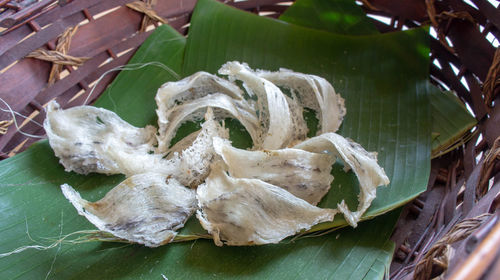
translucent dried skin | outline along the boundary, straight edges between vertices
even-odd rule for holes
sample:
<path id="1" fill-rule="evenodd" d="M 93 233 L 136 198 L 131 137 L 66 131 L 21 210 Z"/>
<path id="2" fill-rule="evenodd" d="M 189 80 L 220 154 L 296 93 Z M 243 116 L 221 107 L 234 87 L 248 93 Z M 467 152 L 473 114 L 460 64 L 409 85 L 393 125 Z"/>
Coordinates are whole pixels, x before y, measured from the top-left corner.
<path id="1" fill-rule="evenodd" d="M 259 126 L 252 102 L 243 99 L 243 93 L 238 86 L 226 80 L 205 72 L 197 72 L 191 76 L 176 82 L 169 82 L 165 84 L 159 89 L 155 99 L 158 107 L 157 111 L 159 127 L 159 149 L 162 153 L 167 151 L 171 140 L 174 136 L 179 126 L 185 121 L 202 119 L 203 110 L 208 106 L 221 109 L 215 111 L 215 118 L 220 119 L 230 117 L 238 119 L 244 126 L 252 137 L 256 138 Z"/>
<path id="2" fill-rule="evenodd" d="M 197 188 L 197 197 L 199 205 L 197 216 L 201 224 L 212 236 L 216 245 L 220 246 L 224 244 L 231 245 L 253 245 L 277 243 L 287 237 L 293 235 L 302 230 L 307 230 L 312 226 L 319 223 L 333 220 L 336 210 L 318 208 L 280 188 L 257 179 L 239 179 L 228 177 L 220 165 L 214 167 L 206 182 Z"/>
<path id="3" fill-rule="evenodd" d="M 219 124 L 214 118 L 212 109 L 209 107 L 205 116 L 206 121 L 202 125 L 201 131 L 197 134 L 195 139 L 187 148 L 183 149 L 181 153 L 174 152 L 172 157 L 168 160 L 172 167 L 175 171 L 171 175 L 184 185 L 194 187 L 201 183 L 206 177 L 210 171 L 210 166 L 216 155 L 213 144 L 213 139 L 221 137 L 224 138 L 228 138 L 229 134 L 227 130 L 219 125 Z"/>
<path id="4" fill-rule="evenodd" d="M 216 93 L 201 98 L 178 105 L 168 111 L 158 110 L 160 129 L 160 135 L 158 138 L 159 144 L 158 149 L 163 152 L 168 151 L 168 147 L 171 141 L 181 124 L 187 121 L 195 120 L 199 120 L 207 107 L 215 108 L 214 115 L 216 119 L 223 119 L 227 117 L 236 118 L 244 126 L 251 136 L 253 140 L 257 139 L 258 130 L 259 124 L 256 116 L 253 110 L 247 102 L 243 100 L 239 101 L 234 99 L 224 94 Z"/>
<path id="5" fill-rule="evenodd" d="M 350 211 L 343 200 L 338 206 L 339 211 L 343 213 L 347 221 L 351 226 L 356 227 L 358 222 L 363 214 L 369 207 L 376 196 L 376 188 L 382 185 L 386 185 L 390 182 L 383 168 L 377 164 L 377 154 L 368 152 L 360 145 L 335 133 L 326 133 L 307 140 L 295 146 L 294 148 L 301 149 L 312 152 L 316 152 L 320 153 L 325 151 L 329 151 L 335 156 L 343 160 L 347 168 L 351 168 L 355 173 L 359 181 L 360 189 L 360 193 L 358 197 L 359 204 L 355 212 Z"/>
<path id="6" fill-rule="evenodd" d="M 149 247 L 156 247 L 170 242 L 177 234 L 176 230 L 182 228 L 187 219 L 192 215 L 196 208 L 196 199 L 194 191 L 183 186 L 173 178 L 168 179 L 164 175 L 153 173 L 146 173 L 132 176 L 121 183 L 106 194 L 104 198 L 94 203 L 84 200 L 73 188 L 66 184 L 61 186 L 64 195 L 74 206 L 80 215 L 84 216 L 100 230 L 108 232 L 117 237 L 136 243 L 143 244 Z"/>
<path id="7" fill-rule="evenodd" d="M 277 86 L 267 80 L 257 76 L 255 72 L 249 68 L 247 64 L 233 61 L 225 64 L 219 69 L 218 73 L 222 75 L 227 75 L 232 79 L 237 79 L 242 81 L 249 94 L 258 96 L 257 105 L 259 113 L 259 120 L 262 127 L 262 145 L 258 142 L 253 142 L 256 149 L 279 149 L 287 146 L 293 139 L 293 120 L 286 97 Z"/>
<path id="8" fill-rule="evenodd" d="M 179 152 L 173 153 L 168 160 L 163 158 L 163 154 L 154 153 L 155 134 L 156 130 L 152 127 L 138 128 L 132 126 L 121 119 L 113 112 L 103 109 L 87 106 L 82 106 L 64 110 L 60 110 L 56 102 L 48 104 L 47 111 L 47 118 L 44 125 L 50 144 L 56 155 L 67 171 L 73 171 L 83 174 L 94 172 L 108 174 L 123 174 L 130 176 L 149 172 L 153 172 L 173 177 L 186 186 L 190 186 L 201 183 L 208 174 L 212 160 L 215 154 L 212 143 L 212 137 L 228 138 L 228 132 L 215 121 L 211 108 L 207 110 L 206 119 L 199 133 L 195 135 L 194 139 Z"/>
<path id="9" fill-rule="evenodd" d="M 290 139 L 287 143 L 287 147 L 289 147 L 299 143 L 307 139 L 307 134 L 308 136 L 309 129 L 303 115 L 304 109 L 299 103 L 297 98 L 289 98 L 287 95 L 286 97 L 291 115 L 292 123 L 292 130 L 291 134 Z"/>
<path id="10" fill-rule="evenodd" d="M 276 72 L 262 71 L 258 71 L 259 76 L 266 79 L 279 86 L 289 89 L 292 93 L 299 101 L 302 106 L 315 110 L 319 121 L 318 135 L 328 132 L 336 132 L 340 126 L 346 113 L 344 103 L 344 99 L 337 94 L 331 84 L 323 78 L 317 76 L 294 72 L 286 69 L 282 69 Z"/>
<path id="11" fill-rule="evenodd" d="M 239 87 L 232 83 L 215 75 L 210 74 L 206 72 L 201 71 L 179 81 L 166 83 L 160 87 L 156 96 L 155 99 L 159 107 L 159 111 L 167 111 L 177 105 L 188 101 L 193 100 L 215 93 L 221 93 L 237 100 L 243 100 L 243 93 Z"/>
<path id="12" fill-rule="evenodd" d="M 154 150 L 156 128 L 149 126 L 142 128 L 137 128 L 122 120 L 119 116 L 112 112 L 104 109 L 88 106 L 82 106 L 61 110 L 55 101 L 48 104 L 47 109 L 47 117 L 43 124 L 51 146 L 66 171 L 74 171 L 81 174 L 87 174 L 93 172 L 108 174 L 121 174 L 132 175 L 162 168 L 162 155 L 148 154 Z"/>
<path id="13" fill-rule="evenodd" d="M 222 157 L 227 166 L 229 172 L 232 177 L 241 178 L 248 178 L 259 179 L 271 184 L 281 187 L 297 197 L 302 199 L 313 205 L 317 205 L 330 188 L 333 177 L 330 173 L 333 163 L 333 158 L 329 155 L 317 153 L 313 153 L 298 149 L 290 149 L 255 151 L 249 151 L 235 148 L 230 145 L 229 142 L 219 138 L 215 138 L 213 143 L 215 151 Z"/>
<path id="14" fill-rule="evenodd" d="M 336 213 L 342 212 L 349 224 L 355 227 L 375 197 L 377 186 L 390 183 L 384 171 L 377 163 L 376 154 L 367 152 L 359 145 L 334 133 L 340 126 L 345 115 L 344 101 L 325 79 L 284 69 L 276 72 L 254 71 L 246 63 L 228 62 L 219 69 L 219 74 L 228 76 L 229 81 L 204 72 L 199 72 L 180 81 L 166 83 L 159 90 L 155 99 L 158 106 L 159 136 L 154 127 L 136 128 L 123 121 L 115 114 L 107 110 L 84 106 L 61 111 L 55 102 L 48 105 L 45 126 L 50 144 L 66 169 L 85 174 L 92 172 L 111 174 L 121 173 L 131 176 L 112 190 L 100 201 L 93 203 L 83 200 L 77 192 L 67 185 L 61 186 L 64 194 L 82 215 L 102 230 L 124 239 L 154 247 L 170 242 L 196 208 L 198 218 L 205 229 L 209 231 L 217 245 L 251 245 L 275 243 L 321 222 L 332 221 Z M 333 178 L 330 173 L 335 157 L 341 158 L 356 174 L 360 183 L 359 203 L 356 212 L 350 211 L 343 200 L 336 209 L 322 209 L 315 206 L 328 191 Z M 246 128 L 254 143 L 253 152 L 233 148 L 228 140 L 228 131 L 218 123 L 226 117 L 235 118 Z M 186 137 L 169 149 L 170 143 L 182 122 L 201 120 L 204 113 L 206 118 L 202 128 Z M 320 123 L 317 137 L 307 140 L 308 127 L 303 117 L 303 106 L 315 110 Z M 234 80 L 239 80 L 251 98 L 247 98 Z M 183 186 L 198 187 L 196 194 Z M 291 96 L 285 95 L 281 89 L 290 90 Z"/>

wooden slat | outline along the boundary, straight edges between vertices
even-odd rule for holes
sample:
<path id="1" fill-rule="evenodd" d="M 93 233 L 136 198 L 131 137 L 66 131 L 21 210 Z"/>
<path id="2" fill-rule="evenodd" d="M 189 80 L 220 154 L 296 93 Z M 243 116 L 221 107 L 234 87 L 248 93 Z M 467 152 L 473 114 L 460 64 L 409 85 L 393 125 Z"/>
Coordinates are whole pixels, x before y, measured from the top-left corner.
<path id="1" fill-rule="evenodd" d="M 450 24 L 448 34 L 463 65 L 477 76 L 478 76 L 481 81 L 485 81 L 489 66 L 491 64 L 495 50 L 491 44 L 486 39 L 471 23 L 461 20 L 453 20 L 453 24 Z"/>
<path id="2" fill-rule="evenodd" d="M 46 86 L 50 67 L 50 63 L 33 59 L 25 59 L 14 66 L 4 73 L 0 75 L 0 96 L 16 111 L 21 111 L 37 95 L 40 90 Z M 7 113 L 0 111 L 0 119 L 10 119 Z M 2 136 L 3 139 L 6 136 Z"/>
<path id="3" fill-rule="evenodd" d="M 472 0 L 473 3 L 480 9 L 481 13 L 485 15 L 492 24 L 499 30 L 500 30 L 500 18 L 499 13 L 500 15 L 499 9 L 494 7 L 491 3 L 485 0 Z"/>

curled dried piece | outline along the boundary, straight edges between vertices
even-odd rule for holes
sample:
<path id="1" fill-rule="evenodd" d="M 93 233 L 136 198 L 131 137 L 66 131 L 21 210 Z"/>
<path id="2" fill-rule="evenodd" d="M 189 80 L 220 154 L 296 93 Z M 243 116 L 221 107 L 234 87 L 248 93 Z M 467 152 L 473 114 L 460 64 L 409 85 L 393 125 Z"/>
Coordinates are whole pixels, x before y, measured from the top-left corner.
<path id="1" fill-rule="evenodd" d="M 242 81 L 245 88 L 250 96 L 257 95 L 257 105 L 259 120 L 262 127 L 261 134 L 261 141 L 253 142 L 256 149 L 279 149 L 285 147 L 293 141 L 293 120 L 286 97 L 278 87 L 271 82 L 258 76 L 246 63 L 241 63 L 234 61 L 225 63 L 217 72 L 222 75 L 228 75 L 231 80 L 237 79 Z"/>
<path id="2" fill-rule="evenodd" d="M 257 139 L 259 126 L 257 118 L 253 110 L 246 101 L 242 100 L 238 101 L 224 94 L 216 93 L 181 104 L 167 111 L 158 109 L 158 113 L 160 128 L 160 135 L 158 138 L 159 144 L 158 149 L 163 152 L 168 150 L 168 147 L 177 130 L 181 124 L 187 121 L 197 120 L 201 119 L 204 113 L 204 109 L 208 107 L 214 108 L 214 117 L 217 119 L 223 119 L 227 117 L 236 118 L 244 126 L 251 136 L 253 140 Z M 162 105 L 158 104 L 159 108 Z"/>
<path id="3" fill-rule="evenodd" d="M 64 195 L 74 206 L 80 215 L 84 216 L 100 230 L 108 232 L 119 238 L 125 239 L 131 242 L 143 244 L 149 247 L 156 247 L 171 242 L 177 234 L 176 230 L 182 228 L 187 219 L 192 215 L 196 207 L 196 199 L 194 191 L 183 186 L 173 178 L 168 179 L 164 175 L 153 173 L 133 175 L 121 183 L 106 194 L 104 198 L 94 203 L 84 200 L 73 188 L 66 184 L 61 186 Z"/>
<path id="4" fill-rule="evenodd" d="M 210 74 L 206 72 L 201 71 L 179 81 L 164 83 L 158 90 L 158 92 L 155 98 L 160 111 L 167 111 L 176 106 L 177 105 L 215 93 L 222 93 L 236 100 L 243 100 L 243 92 L 238 86 L 230 82 L 215 75 Z"/>
<path id="5" fill-rule="evenodd" d="M 302 230 L 307 230 L 312 226 L 319 223 L 333 220 L 336 210 L 318 208 L 301 199 L 296 197 L 283 189 L 257 179 L 238 179 L 227 176 L 221 164 L 212 166 L 212 171 L 204 184 L 200 185 L 197 190 L 197 196 L 199 207 L 197 217 L 202 225 L 212 236 L 216 245 L 220 246 L 224 244 L 231 245 L 253 245 L 277 243 L 287 237 L 293 235 Z"/>
<path id="6" fill-rule="evenodd" d="M 289 89 L 294 97 L 298 99 L 300 104 L 307 108 L 314 109 L 319 120 L 319 127 L 317 135 L 328 132 L 336 132 L 340 126 L 346 113 L 344 103 L 344 99 L 335 93 L 333 86 L 326 80 L 318 76 L 300 73 L 285 69 L 281 69 L 276 72 L 262 71 L 258 71 L 259 76 L 270 81 L 278 86 Z"/>
<path id="7" fill-rule="evenodd" d="M 171 140 L 174 136 L 179 126 L 186 121 L 202 119 L 203 109 L 210 105 L 215 109 L 215 117 L 220 120 L 226 117 L 237 118 L 247 130 L 253 139 L 256 140 L 258 130 L 259 126 L 252 102 L 244 99 L 242 90 L 236 85 L 226 80 L 205 72 L 198 72 L 180 81 L 166 83 L 159 89 L 155 98 L 158 108 L 156 111 L 158 116 L 159 132 L 158 142 L 160 152 L 167 152 Z"/>
<path id="8" fill-rule="evenodd" d="M 211 108 L 208 108 L 205 116 L 206 120 L 197 134 L 177 152 L 173 152 L 169 159 L 165 159 L 163 154 L 154 153 L 155 134 L 156 130 L 152 127 L 136 128 L 125 122 L 114 113 L 104 109 L 87 106 L 82 106 L 61 110 L 55 102 L 51 102 L 47 109 L 47 118 L 44 123 L 51 147 L 67 171 L 73 171 L 83 174 L 94 172 L 108 174 L 124 174 L 128 176 L 150 172 L 173 176 L 185 186 L 191 186 L 201 183 L 208 174 L 211 162 L 215 154 L 212 143 L 212 137 L 228 138 L 228 133 L 214 118 Z"/>
<path id="9" fill-rule="evenodd" d="M 186 186 L 195 187 L 199 184 L 202 183 L 210 171 L 210 166 L 216 154 L 214 148 L 213 139 L 228 138 L 229 134 L 227 130 L 220 125 L 214 118 L 212 109 L 209 106 L 205 115 L 205 121 L 202 125 L 201 129 L 192 143 L 190 143 L 188 147 L 183 148 L 181 152 L 173 152 L 172 156 L 168 161 L 174 171 L 172 174 L 179 182 Z"/>
<path id="10" fill-rule="evenodd" d="M 281 187 L 297 197 L 302 199 L 313 205 L 317 205 L 330 188 L 333 177 L 330 173 L 333 163 L 333 158 L 329 155 L 318 153 L 313 153 L 298 149 L 293 149 L 289 148 L 278 150 L 250 151 L 235 148 L 230 145 L 228 141 L 215 137 L 213 142 L 215 151 L 222 157 L 227 166 L 229 172 L 232 177 L 241 178 L 248 178 L 259 179 L 271 184 Z"/>
<path id="11" fill-rule="evenodd" d="M 382 185 L 386 185 L 390 182 L 383 168 L 378 165 L 376 156 L 378 154 L 368 152 L 360 145 L 335 133 L 326 133 L 307 140 L 295 146 L 294 148 L 301 149 L 312 152 L 316 152 L 320 153 L 325 151 L 329 151 L 335 156 L 343 160 L 346 165 L 346 170 L 352 168 L 358 179 L 360 188 L 360 193 L 358 197 L 359 204 L 355 212 L 350 211 L 343 200 L 338 206 L 339 211 L 343 213 L 347 221 L 351 226 L 356 227 L 358 222 L 363 214 L 368 208 L 373 200 L 376 196 L 376 188 Z"/>
<path id="12" fill-rule="evenodd" d="M 93 172 L 108 174 L 117 174 L 122 173 L 128 176 L 157 169 L 162 166 L 162 156 L 151 154 L 154 149 L 156 128 L 150 126 L 139 128 L 130 125 L 113 112 L 103 109 L 90 106 L 84 106 L 74 107 L 63 111 L 54 100 L 47 107 L 47 117 L 43 124 L 51 146 L 66 171 L 74 171 L 81 174 L 87 174 Z"/>

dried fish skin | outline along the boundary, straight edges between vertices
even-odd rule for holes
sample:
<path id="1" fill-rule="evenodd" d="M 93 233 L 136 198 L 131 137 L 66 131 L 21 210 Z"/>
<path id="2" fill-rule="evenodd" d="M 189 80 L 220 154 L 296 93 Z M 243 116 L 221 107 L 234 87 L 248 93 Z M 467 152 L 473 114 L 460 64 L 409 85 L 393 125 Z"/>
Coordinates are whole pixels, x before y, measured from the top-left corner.
<path id="1" fill-rule="evenodd" d="M 373 152 L 367 152 L 361 145 L 343 137 L 335 133 L 326 133 L 307 140 L 295 146 L 296 149 L 301 149 L 312 152 L 320 152 L 328 151 L 336 157 L 344 161 L 345 166 L 345 170 L 352 169 L 358 178 L 360 189 L 360 193 L 358 197 L 359 204 L 355 212 L 350 211 L 343 200 L 338 206 L 339 211 L 343 213 L 346 220 L 351 226 L 356 227 L 357 223 L 376 197 L 376 187 L 383 185 L 388 185 L 390 182 L 383 168 L 378 165 L 377 160 L 377 154 Z"/>
<path id="2" fill-rule="evenodd" d="M 84 216 L 100 230 L 108 232 L 119 238 L 135 243 L 143 244 L 149 247 L 157 247 L 171 242 L 177 234 L 176 230 L 182 228 L 187 220 L 194 212 L 196 208 L 196 201 L 195 192 L 183 186 L 173 178 L 168 179 L 165 175 L 153 173 L 148 173 L 131 176 L 110 191 L 101 200 L 92 203 L 81 198 L 80 194 L 67 184 L 61 186 L 63 194 L 73 205 L 80 215 Z"/>
<path id="3" fill-rule="evenodd" d="M 171 141 L 181 124 L 187 121 L 199 120 L 203 117 L 204 111 L 208 106 L 214 108 L 214 117 L 219 120 L 229 117 L 237 119 L 246 129 L 254 141 L 258 140 L 257 136 L 259 129 L 259 125 L 257 117 L 252 107 L 244 100 L 237 100 L 232 98 L 225 94 L 218 93 L 214 93 L 176 106 L 166 111 L 164 110 L 162 105 L 158 104 L 159 108 L 157 111 L 160 125 L 158 140 L 158 150 L 162 152 L 167 152 Z"/>
<path id="4" fill-rule="evenodd" d="M 257 95 L 257 109 L 259 113 L 258 117 L 262 128 L 261 133 L 261 139 L 255 146 L 256 149 L 279 149 L 287 146 L 293 139 L 293 121 L 289 106 L 286 97 L 278 87 L 271 82 L 258 76 L 246 63 L 241 63 L 233 61 L 222 65 L 218 72 L 219 74 L 229 76 L 230 81 L 237 79 L 242 81 L 245 88 L 250 96 Z"/>
<path id="5" fill-rule="evenodd" d="M 289 148 L 278 150 L 250 151 L 239 149 L 232 147 L 228 141 L 220 138 L 214 138 L 213 142 L 215 151 L 220 155 L 226 164 L 230 175 L 236 178 L 246 178 L 259 179 L 263 181 L 282 188 L 299 198 L 303 199 L 313 205 L 317 205 L 324 196 L 329 190 L 333 177 L 330 173 L 334 162 L 333 157 L 320 153 L 313 153 L 298 149 Z"/>
<path id="6" fill-rule="evenodd" d="M 277 243 L 289 236 L 293 235 L 302 230 L 307 230 L 312 226 L 319 223 L 333 220 L 336 210 L 318 208 L 280 188 L 257 179 L 241 179 L 229 177 L 223 169 L 221 164 L 212 167 L 212 171 L 205 183 L 200 185 L 197 190 L 197 196 L 199 208 L 196 215 L 202 225 L 212 236 L 216 245 L 220 247 L 224 244 L 238 246 Z"/>
<path id="7" fill-rule="evenodd" d="M 123 174 L 130 175 L 140 173 L 160 164 L 162 160 L 161 155 L 153 155 L 149 153 L 154 150 L 156 128 L 150 126 L 139 128 L 130 125 L 113 112 L 100 108 L 89 106 L 80 106 L 62 110 L 54 100 L 47 105 L 47 117 L 43 124 L 51 146 L 66 171 L 74 171 L 81 174 L 87 174 L 93 172 L 108 174 Z"/>
<path id="8" fill-rule="evenodd" d="M 261 77 L 264 78 L 281 87 L 289 89 L 302 106 L 315 110 L 319 123 L 318 135 L 329 132 L 336 132 L 340 126 L 346 113 L 346 109 L 344 104 L 344 100 L 340 95 L 336 93 L 332 85 L 324 78 L 314 75 L 300 73 L 285 69 L 281 69 L 275 72 L 263 71 L 261 70 L 256 73 Z"/>

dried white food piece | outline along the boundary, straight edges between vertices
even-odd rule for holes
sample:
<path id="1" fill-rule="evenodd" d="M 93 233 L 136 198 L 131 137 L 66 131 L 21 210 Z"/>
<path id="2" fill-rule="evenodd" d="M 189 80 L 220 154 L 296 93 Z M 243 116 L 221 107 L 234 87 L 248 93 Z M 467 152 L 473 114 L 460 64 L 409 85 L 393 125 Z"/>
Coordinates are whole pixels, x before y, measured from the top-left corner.
<path id="1" fill-rule="evenodd" d="M 340 95 L 336 94 L 332 85 L 326 80 L 318 76 L 300 73 L 285 69 L 281 69 L 277 72 L 261 71 L 257 72 L 260 77 L 264 78 L 281 87 L 289 89 L 294 96 L 298 99 L 300 104 L 307 108 L 315 110 L 319 123 L 318 135 L 328 132 L 336 132 L 340 126 L 346 113 L 344 104 L 344 100 Z"/>
<path id="2" fill-rule="evenodd" d="M 202 126 L 201 130 L 197 134 L 195 140 L 186 148 L 179 153 L 177 152 L 173 152 L 173 156 L 168 160 L 172 167 L 175 171 L 172 174 L 179 182 L 186 186 L 194 187 L 201 183 L 206 177 L 210 171 L 210 166 L 216 155 L 214 148 L 213 141 L 214 138 L 228 138 L 229 134 L 228 130 L 221 126 L 215 119 L 211 107 L 208 107 L 205 116 L 205 121 Z"/>
<path id="3" fill-rule="evenodd" d="M 158 149 L 162 152 L 167 151 L 171 141 L 181 124 L 187 121 L 193 121 L 201 119 L 204 113 L 204 109 L 208 107 L 214 108 L 214 115 L 216 119 L 220 120 L 227 117 L 235 118 L 246 128 L 253 140 L 257 139 L 259 127 L 258 120 L 252 107 L 244 100 L 237 100 L 232 98 L 225 94 L 218 93 L 214 93 L 176 106 L 166 111 L 162 109 L 161 103 L 158 104 L 159 108 L 157 111 L 159 119 L 160 131 L 160 135 L 157 140 L 159 144 Z"/>
<path id="4" fill-rule="evenodd" d="M 242 90 L 236 85 L 226 80 L 205 72 L 198 72 L 182 80 L 175 82 L 167 82 L 159 89 L 155 98 L 158 108 L 156 111 L 158 116 L 159 132 L 158 143 L 159 141 L 159 151 L 164 152 L 168 150 L 171 140 L 174 136 L 179 126 L 186 121 L 202 119 L 204 108 L 211 105 L 215 110 L 215 117 L 220 120 L 227 117 L 236 118 L 242 123 L 252 137 L 255 138 L 259 129 L 253 101 L 249 100 L 244 100 Z"/>
<path id="5" fill-rule="evenodd" d="M 137 128 L 124 121 L 113 112 L 100 108 L 89 106 L 80 106 L 62 110 L 54 100 L 47 107 L 47 117 L 43 124 L 51 146 L 66 171 L 74 171 L 81 174 L 87 174 L 93 172 L 108 174 L 117 174 L 122 173 L 128 176 L 157 169 L 163 165 L 162 155 L 152 154 L 156 141 L 155 134 L 157 130 L 153 127 Z"/>
<path id="6" fill-rule="evenodd" d="M 190 145 L 191 146 L 198 136 L 202 130 L 203 129 L 199 129 L 199 130 L 193 132 L 181 139 L 177 142 L 169 149 L 165 158 L 170 159 L 175 155 L 181 154 L 183 150 L 187 149 Z"/>
<path id="7" fill-rule="evenodd" d="M 320 153 L 326 151 L 330 152 L 337 157 L 344 161 L 346 172 L 350 167 L 354 172 L 359 180 L 360 192 L 358 199 L 359 203 L 356 212 L 351 212 L 346 205 L 344 200 L 338 205 L 339 211 L 343 213 L 347 221 L 351 226 L 356 227 L 358 222 L 363 214 L 369 207 L 376 196 L 376 187 L 389 184 L 390 182 L 383 168 L 378 165 L 377 160 L 377 154 L 368 152 L 360 145 L 335 133 L 326 133 L 307 140 L 295 146 L 294 148 L 306 150 L 307 151 Z"/>
<path id="8" fill-rule="evenodd" d="M 92 203 L 81 198 L 80 194 L 67 184 L 61 186 L 64 195 L 74 206 L 80 215 L 84 216 L 100 230 L 108 232 L 119 238 L 125 239 L 131 242 L 143 244 L 149 247 L 157 247 L 171 242 L 176 235 L 178 229 L 182 228 L 187 219 L 192 215 L 196 208 L 196 199 L 194 191 L 183 186 L 173 178 L 168 179 L 165 175 L 153 173 L 148 173 L 131 176 L 110 191 L 99 201 Z"/>
<path id="9" fill-rule="evenodd" d="M 259 179 L 271 184 L 281 187 L 297 197 L 302 199 L 313 205 L 317 205 L 330 188 L 333 177 L 330 173 L 334 161 L 332 157 L 328 155 L 320 153 L 313 153 L 298 149 L 289 148 L 278 150 L 250 151 L 239 149 L 232 147 L 228 141 L 220 138 L 214 138 L 213 142 L 215 151 L 222 157 L 227 166 L 229 172 L 232 177 L 241 178 L 248 178 Z"/>
<path id="10" fill-rule="evenodd" d="M 155 97 L 159 110 L 160 111 L 167 111 L 177 105 L 183 104 L 184 102 L 197 99 L 213 93 L 221 93 L 227 95 L 232 98 L 238 100 L 243 100 L 243 92 L 238 86 L 230 82 L 215 75 L 210 74 L 206 72 L 201 71 L 179 81 L 165 83 L 158 89 L 158 93 Z"/>
<path id="11" fill-rule="evenodd" d="M 213 237 L 215 244 L 219 246 L 226 245 L 255 245 L 277 243 L 287 237 L 293 235 L 302 230 L 307 230 L 312 226 L 319 223 L 333 220 L 336 210 L 318 208 L 301 199 L 296 197 L 283 189 L 257 179 L 238 179 L 227 176 L 221 165 L 212 166 L 212 171 L 204 184 L 200 185 L 197 190 L 197 196 L 199 207 L 197 211 L 197 217 L 202 225 Z"/>
<path id="12" fill-rule="evenodd" d="M 244 86 L 250 96 L 257 95 L 257 106 L 260 124 L 262 128 L 261 131 L 261 141 L 253 142 L 256 149 L 279 149 L 285 147 L 294 140 L 292 136 L 294 132 L 292 114 L 290 111 L 286 96 L 281 91 L 278 87 L 269 81 L 256 75 L 256 73 L 245 63 L 241 63 L 235 61 L 224 64 L 217 72 L 222 75 L 228 75 L 231 80 L 237 79 L 242 81 Z"/>
<path id="13" fill-rule="evenodd" d="M 185 142 L 180 152 L 172 152 L 170 159 L 165 159 L 163 154 L 154 153 L 155 134 L 156 130 L 152 127 L 138 128 L 132 126 L 121 119 L 113 112 L 103 109 L 87 106 L 82 106 L 61 110 L 56 102 L 50 102 L 47 108 L 47 118 L 44 125 L 51 146 L 67 171 L 73 171 L 83 174 L 94 172 L 108 174 L 124 174 L 128 176 L 150 172 L 172 176 L 186 186 L 192 186 L 202 182 L 208 174 L 211 162 L 215 154 L 212 143 L 212 137 L 228 138 L 228 131 L 220 126 L 214 118 L 211 108 L 207 108 L 206 120 L 203 124 L 201 129 L 193 138 L 189 145 Z"/>
<path id="14" fill-rule="evenodd" d="M 287 147 L 289 147 L 299 143 L 307 139 L 307 135 L 309 131 L 306 121 L 303 114 L 304 110 L 302 106 L 299 103 L 296 97 L 291 98 L 286 95 L 286 99 L 288 103 L 292 121 L 292 127 L 293 127 L 290 139 L 287 144 Z"/>

